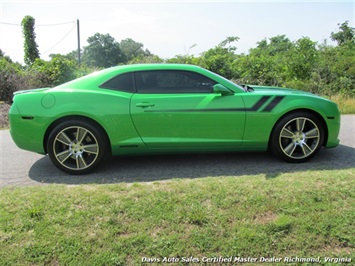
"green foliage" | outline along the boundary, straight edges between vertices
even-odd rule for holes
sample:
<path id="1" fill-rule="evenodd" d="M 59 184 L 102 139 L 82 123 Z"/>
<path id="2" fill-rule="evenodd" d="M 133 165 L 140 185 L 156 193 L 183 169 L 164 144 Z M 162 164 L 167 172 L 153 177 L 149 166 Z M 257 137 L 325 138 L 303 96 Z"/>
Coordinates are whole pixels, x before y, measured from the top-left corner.
<path id="1" fill-rule="evenodd" d="M 148 49 L 143 50 L 144 44 L 137 42 L 130 38 L 125 39 L 118 43 L 113 37 L 108 34 L 105 35 L 97 33 L 87 39 L 89 45 L 84 47 L 83 56 L 83 61 L 87 66 L 97 68 L 105 68 L 118 65 L 119 64 L 146 63 L 160 63 L 164 61 L 157 56 L 152 54 Z M 67 55 L 67 57 L 76 58 L 78 54 L 74 51 Z"/>
<path id="2" fill-rule="evenodd" d="M 200 61 L 200 58 L 197 58 L 192 55 L 176 55 L 175 57 L 167 60 L 167 63 L 184 64 L 186 64 L 199 65 Z"/>
<path id="3" fill-rule="evenodd" d="M 160 56 L 154 55 L 150 55 L 148 56 L 141 56 L 135 57 L 128 62 L 126 63 L 129 64 L 139 64 L 156 63 L 164 63 L 164 60 L 159 57 Z"/>
<path id="4" fill-rule="evenodd" d="M 265 84 L 279 86 L 285 78 L 286 63 L 285 58 L 285 54 L 289 51 L 291 44 L 289 40 L 283 35 L 270 38 L 269 41 L 265 39 L 259 42 L 256 48 L 250 49 L 249 54 L 242 56 L 237 63 L 237 66 L 241 74 L 240 81 L 241 83 L 256 84 Z"/>
<path id="5" fill-rule="evenodd" d="M 21 23 L 22 27 L 22 31 L 25 39 L 24 46 L 24 60 L 27 65 L 31 65 L 39 56 L 38 45 L 37 45 L 35 40 L 36 36 L 34 30 L 35 20 L 33 17 L 29 16 L 25 16 L 22 21 Z"/>
<path id="6" fill-rule="evenodd" d="M 291 79 L 302 80 L 308 80 L 311 78 L 311 74 L 314 66 L 318 58 L 318 54 L 316 48 L 316 43 L 312 41 L 307 37 L 303 37 L 295 42 L 289 51 L 288 55 L 289 60 L 288 64 L 289 70 L 288 68 L 289 73 L 288 73 Z"/>
<path id="7" fill-rule="evenodd" d="M 355 29 L 351 27 L 348 26 L 349 21 L 345 21 L 344 23 L 340 24 L 338 24 L 339 26 L 340 31 L 336 33 L 331 32 L 331 38 L 332 40 L 337 42 L 339 46 L 350 43 L 354 44 L 355 42 Z"/>
<path id="8" fill-rule="evenodd" d="M 202 55 L 200 63 L 201 66 L 211 71 L 219 74 L 229 79 L 232 79 L 235 75 L 231 66 L 236 58 L 236 56 L 233 51 L 231 51 L 227 48 L 226 48 L 218 46 L 217 47 L 210 49 Z"/>
<path id="9" fill-rule="evenodd" d="M 78 77 L 76 73 L 78 67 L 76 61 L 68 59 L 60 55 L 55 55 L 50 61 L 46 61 L 39 59 L 36 60 L 29 71 L 31 74 L 37 77 L 34 81 L 39 83 L 33 84 L 35 88 L 36 87 L 49 87 L 56 86 L 74 79 Z"/>
<path id="10" fill-rule="evenodd" d="M 4 52 L 0 49 L 0 59 L 4 59 L 10 63 L 14 63 L 13 62 L 9 56 L 6 56 Z"/>
<path id="11" fill-rule="evenodd" d="M 136 42 L 132 39 L 130 38 L 129 38 L 122 40 L 119 44 L 119 46 L 125 57 L 125 61 L 130 61 L 135 58 L 141 58 L 148 57 L 152 55 L 149 50 L 143 50 L 144 45 L 141 43 Z"/>
<path id="12" fill-rule="evenodd" d="M 56 55 L 49 61 L 45 61 L 41 59 L 36 59 L 28 69 L 24 70 L 20 64 L 14 63 L 6 57 L 0 57 L 0 100 L 11 102 L 14 91 L 45 87 L 52 87 L 66 82 L 93 71 L 84 66 L 80 68 L 74 60 L 64 57 L 66 56 Z"/>
<path id="13" fill-rule="evenodd" d="M 200 59 L 199 65 L 211 71 L 219 74 L 229 79 L 234 79 L 237 75 L 234 70 L 233 66 L 236 59 L 237 59 L 237 55 L 235 53 L 236 47 L 232 46 L 226 47 L 227 45 L 240 39 L 237 37 L 228 37 L 223 41 L 219 45 L 215 47 L 210 49 L 204 53 L 202 55 Z"/>
<path id="14" fill-rule="evenodd" d="M 272 37 L 269 39 L 271 44 L 267 45 L 267 50 L 270 56 L 274 56 L 281 53 L 288 52 L 291 48 L 293 45 L 291 41 L 284 35 L 277 35 L 279 36 Z"/>
<path id="15" fill-rule="evenodd" d="M 302 37 L 296 41 L 292 42 L 284 35 L 272 37 L 268 40 L 265 39 L 258 43 L 256 48 L 250 49 L 249 54 L 244 55 L 240 55 L 238 59 L 231 64 L 229 68 L 234 69 L 234 74 L 240 73 L 240 77 L 236 76 L 233 78 L 240 83 L 269 85 L 287 87 L 309 91 L 323 95 L 342 94 L 350 96 L 355 96 L 355 45 L 349 39 L 341 45 L 335 46 L 330 46 L 325 43 L 320 45 L 313 41 L 307 37 Z M 340 33 L 344 31 L 344 24 L 343 22 Z"/>
<path id="16" fill-rule="evenodd" d="M 90 67 L 105 68 L 115 66 L 120 63 L 126 62 L 126 56 L 122 51 L 119 44 L 113 37 L 108 34 L 104 34 L 96 33 L 95 35 L 88 38 L 87 41 L 90 44 L 84 48 L 83 57 L 83 62 Z"/>
<path id="17" fill-rule="evenodd" d="M 10 61 L 6 58 L 2 56 L 0 56 L 0 100 L 3 101 L 8 101 L 8 102 L 12 100 L 13 92 L 17 91 L 20 83 L 22 79 L 21 73 L 21 69 L 20 65 L 12 63 L 10 59 Z"/>
<path id="18" fill-rule="evenodd" d="M 234 43 L 232 42 L 237 42 L 240 38 L 236 36 L 229 36 L 218 45 L 220 47 L 225 47 L 229 44 Z M 237 48 L 234 46 L 230 46 L 228 47 L 229 51 L 235 51 Z"/>
<path id="19" fill-rule="evenodd" d="M 250 54 L 240 57 L 237 63 L 237 68 L 241 74 L 239 78 L 239 82 L 248 84 L 252 84 L 261 85 L 261 84 L 274 85 L 276 86 L 281 85 L 279 81 L 283 79 L 279 76 L 283 73 L 279 68 L 285 66 L 282 64 L 277 64 L 276 61 L 280 59 L 270 56 L 265 56 L 264 53 L 266 51 L 259 51 L 257 47 L 256 49 L 251 49 Z"/>

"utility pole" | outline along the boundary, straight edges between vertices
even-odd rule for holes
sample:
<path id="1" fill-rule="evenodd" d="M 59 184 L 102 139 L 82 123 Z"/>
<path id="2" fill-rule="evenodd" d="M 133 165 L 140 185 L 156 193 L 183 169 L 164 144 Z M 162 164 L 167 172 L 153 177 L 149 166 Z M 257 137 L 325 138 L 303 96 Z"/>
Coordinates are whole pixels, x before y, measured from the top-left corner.
<path id="1" fill-rule="evenodd" d="M 80 32 L 79 19 L 77 19 L 77 31 L 78 47 L 78 62 L 79 66 L 81 64 L 81 60 L 80 47 Z"/>

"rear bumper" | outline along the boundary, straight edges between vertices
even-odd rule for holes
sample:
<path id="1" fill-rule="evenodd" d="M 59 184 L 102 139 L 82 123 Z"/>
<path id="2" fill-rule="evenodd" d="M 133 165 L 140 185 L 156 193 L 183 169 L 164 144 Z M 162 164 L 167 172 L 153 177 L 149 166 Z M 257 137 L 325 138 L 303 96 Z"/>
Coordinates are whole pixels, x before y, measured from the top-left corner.
<path id="1" fill-rule="evenodd" d="M 12 138 L 16 145 L 20 148 L 26 150 L 43 154 L 45 154 L 43 143 L 44 138 L 45 130 L 43 119 L 38 118 L 34 117 L 23 117 L 19 112 L 15 104 L 13 104 L 9 112 L 10 132 Z"/>

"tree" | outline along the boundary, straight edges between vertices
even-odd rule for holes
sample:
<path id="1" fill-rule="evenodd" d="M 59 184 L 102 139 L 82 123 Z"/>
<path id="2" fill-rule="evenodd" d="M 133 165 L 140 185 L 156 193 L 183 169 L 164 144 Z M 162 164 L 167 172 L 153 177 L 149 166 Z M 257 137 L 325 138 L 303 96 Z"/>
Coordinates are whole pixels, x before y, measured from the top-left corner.
<path id="1" fill-rule="evenodd" d="M 349 21 L 346 21 L 340 25 L 339 27 L 340 31 L 336 33 L 332 32 L 331 34 L 331 38 L 332 40 L 337 42 L 339 46 L 343 45 L 347 43 L 351 43 L 354 44 L 355 42 L 355 29 L 351 27 L 348 26 Z"/>
<path id="2" fill-rule="evenodd" d="M 6 60 L 11 63 L 13 63 L 10 57 L 5 55 L 5 54 L 0 48 L 0 59 L 2 59 L 2 58 Z"/>
<path id="3" fill-rule="evenodd" d="M 108 34 L 104 34 L 96 33 L 96 34 L 88 38 L 87 41 L 90 44 L 84 48 L 83 57 L 83 62 L 87 64 L 88 66 L 92 67 L 105 68 L 114 66 L 118 64 L 126 61 L 126 58 L 120 47 L 119 43 L 112 37 Z"/>
<path id="4" fill-rule="evenodd" d="M 27 65 L 31 65 L 38 57 L 39 59 L 39 54 L 38 45 L 37 45 L 35 40 L 36 36 L 34 30 L 35 20 L 33 17 L 29 16 L 25 16 L 21 22 L 23 34 L 25 39 L 24 44 L 24 51 L 25 55 L 24 56 L 24 60 Z"/>
<path id="5" fill-rule="evenodd" d="M 157 63 L 162 63 L 165 61 L 158 56 L 156 55 L 148 55 L 150 56 L 145 56 L 135 57 L 127 63 L 132 64 L 140 64 Z"/>
<path id="6" fill-rule="evenodd" d="M 150 56 L 151 54 L 149 50 L 143 50 L 144 45 L 141 43 L 137 42 L 130 38 L 125 39 L 120 41 L 119 45 L 122 52 L 125 56 L 125 60 L 127 61 L 131 61 L 132 59 L 136 57 L 141 58 L 146 56 Z"/>
<path id="7" fill-rule="evenodd" d="M 176 57 L 171 58 L 166 61 L 167 63 L 184 64 L 199 65 L 200 59 L 195 57 L 192 55 L 190 55 L 190 50 L 197 46 L 197 44 L 192 44 L 185 52 L 185 54 L 181 55 L 181 54 L 174 56 Z"/>
<path id="8" fill-rule="evenodd" d="M 237 37 L 228 37 L 214 48 L 212 48 L 202 54 L 201 58 L 200 65 L 229 79 L 236 78 L 237 74 L 233 70 L 233 64 L 237 57 L 235 53 L 236 47 L 234 46 L 225 47 L 232 42 L 238 41 L 240 39 Z"/>
<path id="9" fill-rule="evenodd" d="M 292 42 L 284 35 L 277 35 L 279 36 L 272 37 L 268 40 L 270 40 L 270 44 L 268 46 L 268 50 L 270 55 L 273 56 L 279 53 L 286 52 L 292 47 Z"/>
<path id="10" fill-rule="evenodd" d="M 228 37 L 219 44 L 218 46 L 224 48 L 228 45 L 226 44 L 231 44 L 233 42 L 237 42 L 240 38 L 236 36 L 230 36 Z M 234 46 L 230 46 L 228 47 L 229 51 L 235 51 L 237 48 Z"/>
<path id="11" fill-rule="evenodd" d="M 21 67 L 18 63 L 14 63 L 5 56 L 0 56 L 0 101 L 6 101 L 10 102 L 11 101 L 13 96 L 13 92 L 17 91 L 19 89 L 24 89 L 23 86 L 23 75 L 21 75 L 21 71 L 22 71 Z"/>
<path id="12" fill-rule="evenodd" d="M 240 58 L 237 63 L 239 70 L 241 73 L 241 83 L 258 84 L 278 86 L 282 85 L 286 77 L 286 67 L 289 60 L 287 55 L 293 46 L 292 42 L 284 35 L 278 35 L 258 42 L 256 48 L 250 49 L 249 54 Z"/>
<path id="13" fill-rule="evenodd" d="M 309 37 L 303 37 L 296 41 L 295 44 L 290 51 L 289 56 L 289 61 L 286 61 L 288 66 L 288 70 L 291 76 L 291 78 L 305 80 L 309 79 L 314 68 L 316 63 L 318 54 L 316 48 L 316 42 L 313 42 Z"/>
<path id="14" fill-rule="evenodd" d="M 51 61 L 46 61 L 38 59 L 33 63 L 31 68 L 29 72 L 33 77 L 33 82 L 31 85 L 35 87 L 51 87 L 56 86 L 74 79 L 77 78 L 77 74 L 78 66 L 76 61 L 69 59 L 62 55 L 52 55 Z"/>

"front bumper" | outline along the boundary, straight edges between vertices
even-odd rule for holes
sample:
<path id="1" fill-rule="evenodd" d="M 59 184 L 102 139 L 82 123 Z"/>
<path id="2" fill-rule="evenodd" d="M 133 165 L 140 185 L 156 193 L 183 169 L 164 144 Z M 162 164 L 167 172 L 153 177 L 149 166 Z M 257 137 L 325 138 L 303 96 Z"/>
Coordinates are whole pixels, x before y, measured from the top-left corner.
<path id="1" fill-rule="evenodd" d="M 340 124 L 340 115 L 337 116 L 333 118 L 327 118 L 328 134 L 328 139 L 326 144 L 325 145 L 326 148 L 333 148 L 339 145 L 340 141 L 338 137 L 339 135 L 341 122 Z"/>

